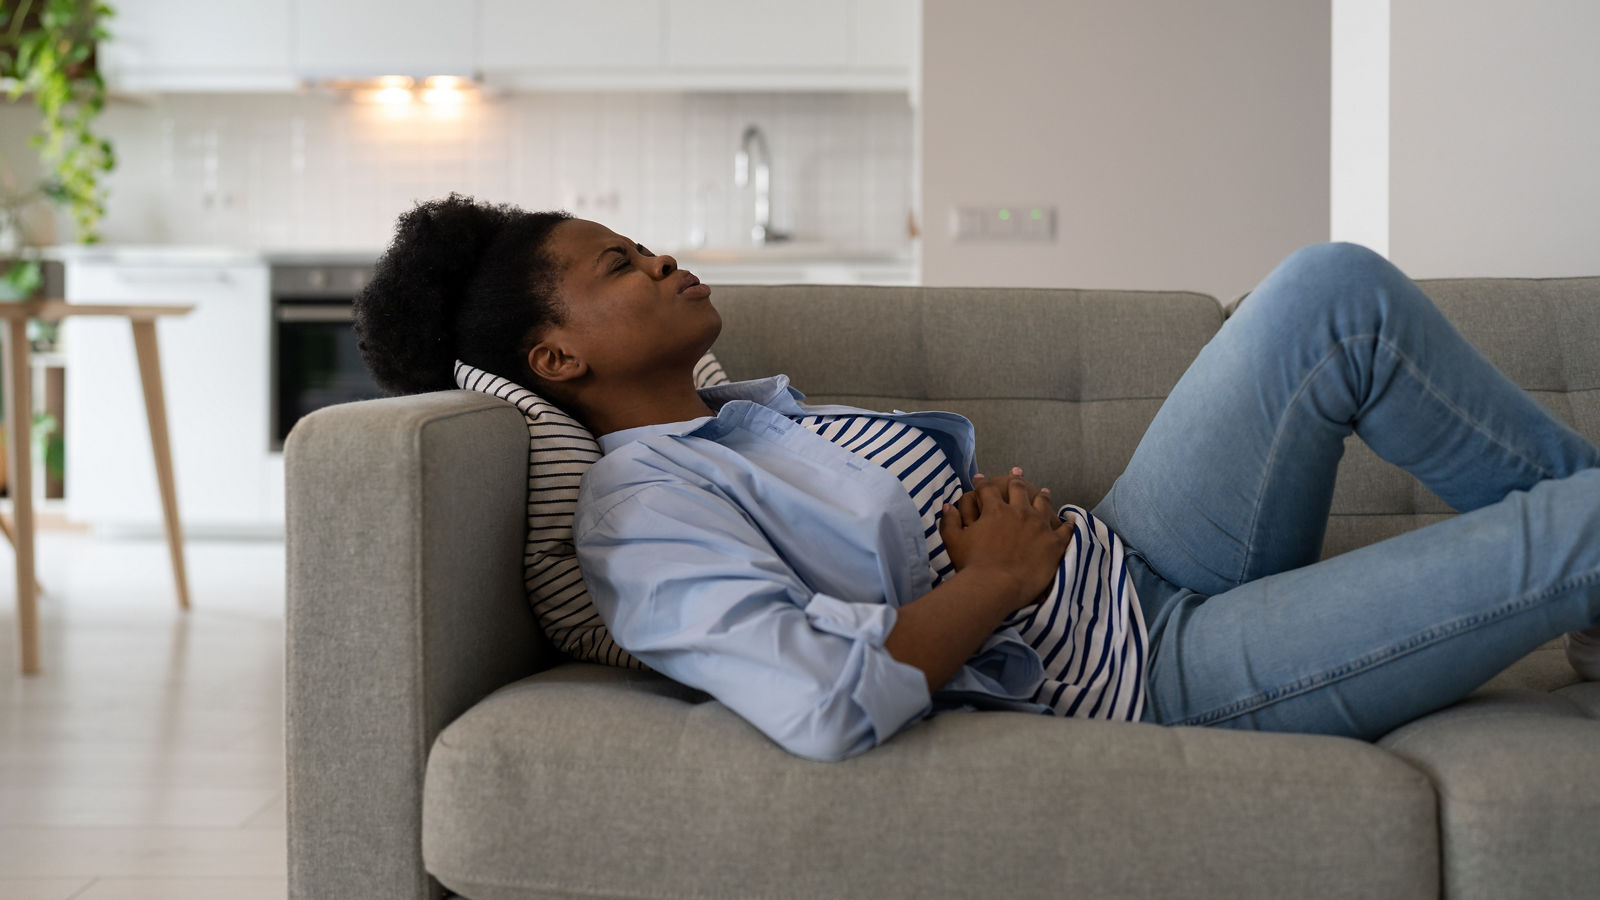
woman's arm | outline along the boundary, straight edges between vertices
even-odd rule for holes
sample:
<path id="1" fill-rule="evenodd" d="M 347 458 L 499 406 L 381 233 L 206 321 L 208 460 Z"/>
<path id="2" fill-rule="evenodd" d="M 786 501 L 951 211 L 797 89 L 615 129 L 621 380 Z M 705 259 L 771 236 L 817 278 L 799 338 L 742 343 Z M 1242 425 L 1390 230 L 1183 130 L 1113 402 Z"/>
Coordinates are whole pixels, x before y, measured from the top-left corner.
<path id="1" fill-rule="evenodd" d="M 617 644 L 660 674 L 709 693 L 791 753 L 818 761 L 836 761 L 867 751 L 933 710 L 923 671 L 895 659 L 883 646 L 899 611 L 883 602 L 853 602 L 809 589 L 752 521 L 736 506 L 715 493 L 676 481 L 633 486 L 580 507 L 576 532 L 578 554 L 590 597 Z"/>
<path id="2" fill-rule="evenodd" d="M 960 507 L 946 504 L 940 519 L 940 531 L 948 552 L 958 571 L 927 595 L 899 608 L 899 617 L 883 646 L 895 659 L 924 671 L 930 695 L 946 684 L 1011 612 L 1037 601 L 1038 596 L 1049 588 L 1070 538 L 1070 524 L 1054 522 L 1046 501 L 1040 506 L 1038 492 L 1019 478 L 982 480 L 962 498 Z"/>
<path id="3" fill-rule="evenodd" d="M 895 660 L 919 668 L 924 673 L 930 695 L 949 682 L 960 669 L 1011 612 L 1023 605 L 1015 601 L 1019 585 L 1013 577 L 997 569 L 968 569 L 956 573 L 927 595 L 899 608 L 897 620 L 883 646 Z"/>

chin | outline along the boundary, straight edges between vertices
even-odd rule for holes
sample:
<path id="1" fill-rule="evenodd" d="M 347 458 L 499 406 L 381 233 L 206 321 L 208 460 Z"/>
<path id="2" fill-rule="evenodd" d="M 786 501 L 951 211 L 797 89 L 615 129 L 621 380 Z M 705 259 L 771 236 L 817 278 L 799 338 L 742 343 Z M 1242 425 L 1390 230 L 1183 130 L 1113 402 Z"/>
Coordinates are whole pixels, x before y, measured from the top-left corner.
<path id="1" fill-rule="evenodd" d="M 722 320 L 719 312 L 716 311 L 714 307 L 710 307 L 711 311 L 711 321 L 707 329 L 707 335 L 705 341 L 705 350 L 708 351 L 712 346 L 720 335 L 722 327 Z"/>

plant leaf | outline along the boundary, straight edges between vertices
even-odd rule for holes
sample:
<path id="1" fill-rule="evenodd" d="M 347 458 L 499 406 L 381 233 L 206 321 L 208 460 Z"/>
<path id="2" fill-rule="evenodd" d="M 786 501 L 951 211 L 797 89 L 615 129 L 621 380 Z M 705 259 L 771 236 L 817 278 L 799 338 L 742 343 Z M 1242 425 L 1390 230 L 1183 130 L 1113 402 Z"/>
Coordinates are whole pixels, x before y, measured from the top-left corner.
<path id="1" fill-rule="evenodd" d="M 39 260 L 20 260 L 13 263 L 3 278 L 17 293 L 24 297 L 30 296 L 42 284 L 42 268 Z"/>

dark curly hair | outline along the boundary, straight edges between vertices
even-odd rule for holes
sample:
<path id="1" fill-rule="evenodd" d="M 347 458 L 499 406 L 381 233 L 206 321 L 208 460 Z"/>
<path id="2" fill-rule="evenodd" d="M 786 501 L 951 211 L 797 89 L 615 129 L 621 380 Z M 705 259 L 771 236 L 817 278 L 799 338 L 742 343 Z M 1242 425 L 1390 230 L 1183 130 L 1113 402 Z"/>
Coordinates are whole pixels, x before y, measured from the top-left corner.
<path id="1" fill-rule="evenodd" d="M 560 272 L 545 248 L 554 227 L 573 216 L 565 211 L 530 212 L 507 204 L 487 204 L 452 192 L 447 198 L 422 202 L 399 218 L 393 241 L 377 263 L 373 277 L 354 303 L 354 329 L 364 362 L 379 387 L 394 395 L 454 389 L 453 361 L 457 359 L 537 391 L 539 386 L 525 359 L 545 325 L 561 323 L 563 309 L 555 294 Z"/>

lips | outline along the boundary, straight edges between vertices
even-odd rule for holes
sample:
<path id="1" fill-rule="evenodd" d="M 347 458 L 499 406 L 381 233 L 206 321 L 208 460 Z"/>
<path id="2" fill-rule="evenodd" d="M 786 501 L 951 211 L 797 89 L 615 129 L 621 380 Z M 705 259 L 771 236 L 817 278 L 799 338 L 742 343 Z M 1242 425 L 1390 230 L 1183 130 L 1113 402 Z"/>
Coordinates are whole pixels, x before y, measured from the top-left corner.
<path id="1" fill-rule="evenodd" d="M 681 274 L 678 285 L 677 295 L 690 299 L 704 299 L 710 296 L 711 291 L 710 287 L 701 283 L 699 279 L 690 272 L 685 271 Z"/>

